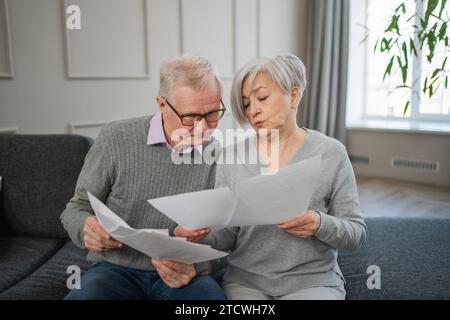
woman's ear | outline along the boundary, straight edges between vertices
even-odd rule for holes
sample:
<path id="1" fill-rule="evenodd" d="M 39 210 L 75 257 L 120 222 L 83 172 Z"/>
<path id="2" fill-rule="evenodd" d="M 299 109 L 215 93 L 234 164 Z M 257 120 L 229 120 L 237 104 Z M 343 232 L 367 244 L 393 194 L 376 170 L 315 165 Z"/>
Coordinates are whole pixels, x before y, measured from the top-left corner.
<path id="1" fill-rule="evenodd" d="M 298 86 L 296 86 L 292 88 L 291 93 L 291 107 L 292 109 L 296 109 L 299 103 L 301 98 L 301 94 L 300 89 Z"/>

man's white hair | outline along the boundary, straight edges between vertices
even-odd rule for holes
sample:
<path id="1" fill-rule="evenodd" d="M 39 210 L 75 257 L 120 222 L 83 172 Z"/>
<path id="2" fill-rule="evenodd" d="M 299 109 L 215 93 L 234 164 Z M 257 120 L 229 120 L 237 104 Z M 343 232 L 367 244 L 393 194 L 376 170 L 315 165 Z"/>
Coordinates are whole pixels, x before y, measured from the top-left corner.
<path id="1" fill-rule="evenodd" d="M 210 83 L 211 80 L 216 80 L 220 87 L 220 91 L 222 96 L 222 85 L 219 74 L 216 67 L 205 58 L 199 56 L 188 54 L 174 57 L 165 60 L 161 65 L 160 70 L 160 82 L 159 95 L 167 98 L 171 97 L 172 91 L 175 86 L 186 86 L 199 91 L 205 90 Z"/>
<path id="2" fill-rule="evenodd" d="M 279 55 L 274 58 L 255 58 L 242 67 L 237 73 L 233 81 L 231 93 L 231 105 L 233 114 L 235 118 L 241 125 L 246 125 L 248 121 L 245 115 L 242 93 L 242 88 L 246 79 L 254 79 L 257 75 L 262 74 L 268 75 L 276 85 L 278 85 L 285 93 L 290 95 L 293 88 L 298 86 L 301 95 L 298 104 L 299 104 L 307 85 L 305 65 L 298 57 L 292 54 Z"/>

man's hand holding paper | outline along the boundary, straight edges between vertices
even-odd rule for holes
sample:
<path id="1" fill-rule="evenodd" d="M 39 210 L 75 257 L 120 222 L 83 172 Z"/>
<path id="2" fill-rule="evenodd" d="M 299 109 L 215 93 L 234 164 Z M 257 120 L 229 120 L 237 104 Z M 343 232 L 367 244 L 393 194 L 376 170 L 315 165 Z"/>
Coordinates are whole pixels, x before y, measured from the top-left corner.
<path id="1" fill-rule="evenodd" d="M 100 252 L 108 250 L 122 248 L 123 244 L 116 240 L 111 238 L 107 231 L 102 227 L 95 216 L 91 216 L 86 218 L 83 230 L 83 232 L 85 247 L 89 250 Z"/>
<path id="2" fill-rule="evenodd" d="M 227 255 L 226 253 L 212 249 L 210 246 L 188 242 L 185 238 L 170 237 L 167 229 L 141 229 L 137 230 L 132 228 L 124 221 L 90 193 L 88 193 L 89 199 L 92 207 L 101 225 L 111 237 L 153 258 L 160 260 L 173 260 L 188 264 L 196 263 L 218 259 Z"/>
<path id="3" fill-rule="evenodd" d="M 168 260 L 158 260 L 154 258 L 151 261 L 153 265 L 156 269 L 161 278 L 169 287 L 174 288 L 180 288 L 188 284 L 197 274 L 194 264 L 184 264 L 179 262 Z"/>

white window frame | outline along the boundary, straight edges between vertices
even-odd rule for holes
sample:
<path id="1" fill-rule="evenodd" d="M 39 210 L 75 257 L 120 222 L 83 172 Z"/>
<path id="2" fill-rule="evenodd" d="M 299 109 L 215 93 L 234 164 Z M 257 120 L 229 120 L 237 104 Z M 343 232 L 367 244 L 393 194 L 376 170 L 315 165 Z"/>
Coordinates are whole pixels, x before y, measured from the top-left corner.
<path id="1" fill-rule="evenodd" d="M 366 41 L 361 43 L 366 31 L 360 25 L 366 25 L 367 15 L 368 0 L 350 0 L 350 38 L 349 72 L 348 76 L 349 80 L 347 99 L 347 116 L 346 123 L 348 128 L 358 128 L 365 127 L 370 128 L 372 123 L 378 123 L 373 127 L 383 127 L 401 130 L 402 131 L 421 131 L 420 127 L 428 127 L 427 131 L 433 131 L 433 125 L 437 132 L 442 132 L 450 134 L 450 115 L 434 115 L 420 114 L 420 99 L 413 93 L 410 107 L 411 113 L 409 118 L 390 116 L 378 116 L 368 115 L 366 105 L 368 88 L 367 85 L 367 70 L 368 58 L 367 51 L 370 44 Z M 418 56 L 413 58 L 413 84 L 416 86 L 413 91 L 421 92 L 422 81 L 414 81 L 420 78 L 420 73 L 422 62 L 422 51 L 417 49 Z M 423 6 L 422 1 L 417 1 L 416 12 L 423 12 Z M 360 66 L 362 64 L 363 68 L 352 68 L 352 66 Z M 386 122 L 386 126 L 380 126 L 381 122 Z M 418 128 L 416 129 L 409 129 L 407 128 Z"/>

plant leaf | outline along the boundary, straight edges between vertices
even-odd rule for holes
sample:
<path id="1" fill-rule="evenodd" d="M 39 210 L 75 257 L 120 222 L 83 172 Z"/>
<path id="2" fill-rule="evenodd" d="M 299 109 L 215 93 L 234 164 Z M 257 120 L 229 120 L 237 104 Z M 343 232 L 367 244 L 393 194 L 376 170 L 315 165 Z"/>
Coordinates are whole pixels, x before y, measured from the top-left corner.
<path id="1" fill-rule="evenodd" d="M 414 53 L 414 56 L 418 57 L 417 56 L 417 52 L 414 41 L 411 37 L 410 40 L 410 54 Z"/>
<path id="2" fill-rule="evenodd" d="M 435 69 L 431 77 L 431 79 L 433 79 L 438 75 L 441 70 L 442 69 L 437 68 L 439 69 Z"/>
<path id="3" fill-rule="evenodd" d="M 381 52 L 388 51 L 390 50 L 391 46 L 390 47 L 392 40 L 392 38 L 388 40 L 389 39 L 383 38 L 381 42 L 381 44 L 380 48 Z"/>
<path id="4" fill-rule="evenodd" d="M 385 30 L 385 33 L 392 32 L 394 32 L 399 35 L 400 33 L 399 27 L 398 24 L 400 16 L 398 15 L 394 15 L 389 25 Z"/>
<path id="5" fill-rule="evenodd" d="M 399 68 L 401 69 L 402 74 L 402 78 L 403 84 L 406 84 L 407 79 L 407 75 L 408 67 L 407 65 L 403 65 L 400 57 L 398 56 L 397 55 L 397 60 Z"/>
<path id="6" fill-rule="evenodd" d="M 395 13 L 398 13 L 399 10 L 402 10 L 402 13 L 405 14 L 406 12 L 406 7 L 405 3 L 400 4 L 395 10 Z"/>
<path id="7" fill-rule="evenodd" d="M 430 31 L 427 38 L 428 40 L 427 44 L 428 44 L 429 53 L 427 56 L 428 62 L 430 62 L 431 63 L 434 56 L 435 49 L 436 45 L 436 38 L 434 33 Z"/>
<path id="8" fill-rule="evenodd" d="M 404 55 L 405 62 L 405 66 L 407 69 L 409 64 L 408 59 L 408 55 L 406 42 L 403 42 L 402 46 L 402 50 Z"/>
<path id="9" fill-rule="evenodd" d="M 439 18 L 442 18 L 442 14 L 445 8 L 447 1 L 448 0 L 441 0 L 441 6 L 439 14 Z"/>
<path id="10" fill-rule="evenodd" d="M 446 35 L 447 31 L 447 24 L 446 22 L 442 24 L 440 28 L 438 36 L 439 40 L 443 40 Z"/>
<path id="11" fill-rule="evenodd" d="M 404 116 L 406 114 L 410 104 L 410 100 L 409 102 L 408 100 L 404 107 L 403 114 Z"/>
<path id="12" fill-rule="evenodd" d="M 425 14 L 425 29 L 428 25 L 429 20 L 437 6 L 438 6 L 439 2 L 439 0 L 428 0 L 427 7 Z"/>
<path id="13" fill-rule="evenodd" d="M 387 76 L 391 74 L 392 69 L 394 60 L 394 56 L 393 58 L 392 56 L 387 66 L 384 74 L 383 81 L 384 81 Z"/>
<path id="14" fill-rule="evenodd" d="M 444 71 L 448 58 L 447 56 L 444 60 L 444 61 L 441 67 L 441 71 Z"/>
<path id="15" fill-rule="evenodd" d="M 408 22 L 408 23 L 417 16 L 416 15 L 415 13 L 414 15 L 413 15 L 409 18 L 408 18 L 406 22 Z M 417 28 L 418 27 L 414 25 L 413 27 Z"/>
<path id="16" fill-rule="evenodd" d="M 374 47 L 374 54 L 375 54 L 379 43 L 379 39 L 377 39 L 377 40 Z"/>
<path id="17" fill-rule="evenodd" d="M 433 86 L 439 79 L 440 78 L 437 78 L 433 79 L 433 80 L 429 85 L 429 86 Z"/>

